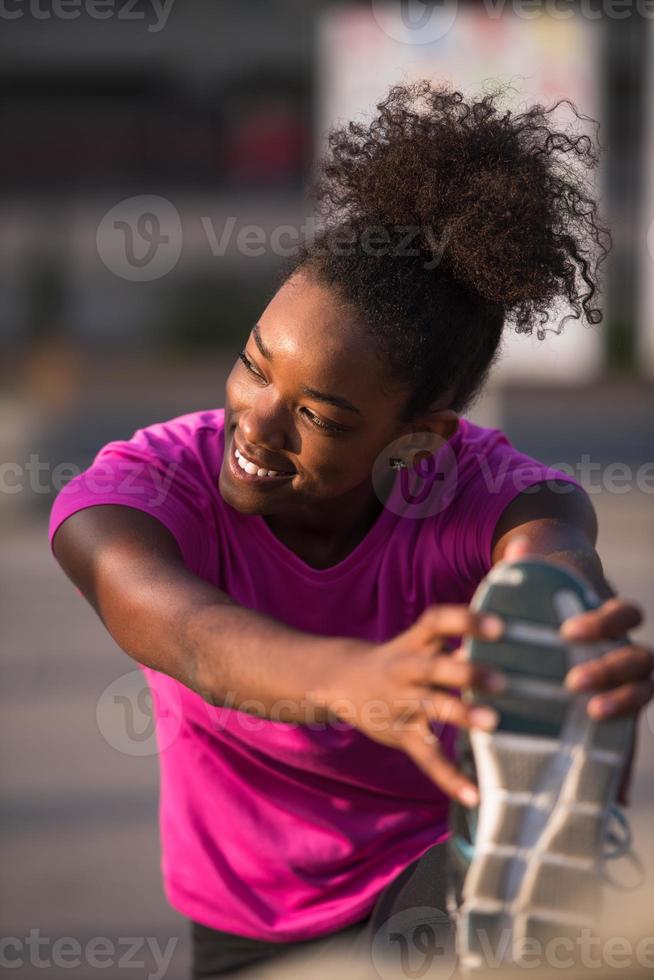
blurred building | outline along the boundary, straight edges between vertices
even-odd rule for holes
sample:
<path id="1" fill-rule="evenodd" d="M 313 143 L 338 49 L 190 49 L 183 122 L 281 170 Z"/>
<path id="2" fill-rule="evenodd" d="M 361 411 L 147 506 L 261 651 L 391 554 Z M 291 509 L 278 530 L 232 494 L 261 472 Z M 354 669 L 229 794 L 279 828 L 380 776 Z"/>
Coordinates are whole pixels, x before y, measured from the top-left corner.
<path id="1" fill-rule="evenodd" d="M 645 398 L 635 381 L 654 376 L 654 228 L 652 76 L 653 21 L 633 12 L 627 17 L 589 16 L 590 4 L 568 4 L 560 17 L 552 4 L 499 4 L 378 0 L 249 0 L 169 0 L 168 4 L 116 3 L 102 20 L 82 3 L 64 20 L 49 5 L 14 2 L 0 16 L 0 325 L 0 458 L 23 463 L 31 450 L 86 466 L 104 441 L 129 436 L 137 426 L 220 402 L 226 373 L 243 338 L 277 285 L 280 259 L 312 226 L 305 189 L 329 126 L 370 112 L 394 81 L 425 76 L 448 81 L 470 93 L 495 80 L 512 82 L 516 105 L 571 97 L 583 113 L 599 119 L 606 152 L 599 186 L 615 244 L 607 270 L 603 325 L 592 329 L 571 321 L 561 337 L 506 337 L 504 357 L 493 374 L 480 419 L 517 435 L 535 431 L 531 419 L 558 404 L 562 420 L 582 410 L 592 424 L 596 412 L 587 396 L 568 408 L 549 389 L 575 391 L 619 371 L 623 386 L 613 399 L 615 438 L 606 446 L 633 444 Z M 3 493 L 0 511 L 34 500 L 46 511 L 51 495 Z M 531 407 L 508 408 L 506 392 L 522 386 Z M 547 457 L 552 444 L 524 443 L 523 448 Z M 640 442 L 632 454 L 641 458 L 649 450 Z M 556 446 L 569 430 L 556 427 Z"/>
<path id="2" fill-rule="evenodd" d="M 143 19 L 35 19 L 28 14 L 3 24 L 0 36 L 0 125 L 5 151 L 0 156 L 0 339 L 22 345 L 47 333 L 65 332 L 81 342 L 109 350 L 126 343 L 133 347 L 229 342 L 230 332 L 256 302 L 257 287 L 270 281 L 275 255 L 238 255 L 236 240 L 238 229 L 252 223 L 270 229 L 287 222 L 301 223 L 302 190 L 311 155 L 313 14 L 305 4 L 291 0 L 276 2 L 174 2 L 165 25 L 159 26 L 150 3 L 130 4 L 130 10 Z M 174 274 L 132 281 L 106 266 L 98 253 L 97 233 L 106 212 L 128 198 L 157 195 L 169 201 L 180 217 L 185 242 Z M 238 222 L 224 254 L 214 255 L 202 221 L 219 237 L 230 218 Z"/>
<path id="3" fill-rule="evenodd" d="M 565 18 L 545 3 L 539 17 L 520 11 L 520 5 L 428 3 L 253 0 L 245 6 L 233 0 L 174 0 L 164 12 L 141 0 L 126 15 L 97 20 L 81 8 L 76 18 L 33 17 L 26 6 L 4 22 L 0 40 L 0 127 L 5 151 L 0 158 L 0 340 L 17 346 L 57 332 L 110 351 L 125 343 L 135 348 L 230 344 L 274 282 L 278 256 L 270 240 L 274 229 L 288 224 L 301 230 L 307 211 L 302 192 L 329 125 L 371 108 L 393 80 L 429 75 L 475 91 L 495 77 L 514 83 L 516 102 L 572 97 L 583 112 L 600 119 L 608 147 L 602 179 L 616 244 L 611 264 L 605 333 L 578 341 L 584 346 L 577 359 L 593 375 L 604 366 L 607 347 L 611 363 L 636 368 L 639 279 L 650 280 L 642 221 L 647 140 L 651 140 L 651 100 L 645 99 L 652 21 L 635 15 L 626 18 L 590 17 L 585 5 L 567 4 Z M 149 278 L 128 278 L 103 263 L 97 239 L 104 215 L 125 200 L 162 196 L 178 213 L 184 247 L 172 271 Z M 535 362 L 543 375 L 560 368 L 541 347 L 538 358 L 517 355 L 522 371 Z M 650 305 L 639 313 L 641 335 L 653 320 Z M 260 227 L 264 247 L 257 253 L 256 236 L 247 226 Z"/>

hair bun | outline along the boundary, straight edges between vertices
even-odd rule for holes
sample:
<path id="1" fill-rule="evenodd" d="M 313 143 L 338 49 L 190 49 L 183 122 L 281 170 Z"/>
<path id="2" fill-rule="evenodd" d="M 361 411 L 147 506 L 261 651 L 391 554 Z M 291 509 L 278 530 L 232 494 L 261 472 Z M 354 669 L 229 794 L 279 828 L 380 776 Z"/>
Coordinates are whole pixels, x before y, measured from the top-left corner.
<path id="1" fill-rule="evenodd" d="M 449 276 L 490 303 L 499 304 L 519 330 L 530 332 L 535 318 L 545 323 L 556 300 L 563 297 L 573 311 L 570 315 L 596 323 L 602 318 L 600 310 L 592 305 L 597 289 L 595 274 L 611 243 L 608 231 L 599 224 L 597 205 L 585 184 L 583 171 L 597 165 L 598 153 L 590 136 L 554 130 L 547 117 L 564 102 L 571 106 L 577 119 L 585 119 L 567 99 L 547 109 L 537 104 L 519 114 L 499 110 L 496 104 L 504 89 L 467 101 L 461 93 L 426 81 L 392 87 L 369 124 L 351 122 L 328 133 L 329 150 L 320 165 L 313 191 L 327 226 L 344 223 L 360 231 L 380 225 L 389 230 L 396 242 L 402 229 L 414 227 L 422 255 L 439 261 L 425 264 L 432 274 Z"/>

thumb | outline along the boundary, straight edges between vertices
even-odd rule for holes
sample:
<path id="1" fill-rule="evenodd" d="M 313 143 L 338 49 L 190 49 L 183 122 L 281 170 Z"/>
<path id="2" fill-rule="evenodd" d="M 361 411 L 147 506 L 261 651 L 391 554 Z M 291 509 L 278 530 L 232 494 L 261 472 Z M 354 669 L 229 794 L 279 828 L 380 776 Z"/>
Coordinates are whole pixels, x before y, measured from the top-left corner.
<path id="1" fill-rule="evenodd" d="M 528 537 L 525 535 L 520 535 L 510 540 L 503 555 L 503 560 L 508 561 L 515 561 L 532 554 L 532 547 Z"/>

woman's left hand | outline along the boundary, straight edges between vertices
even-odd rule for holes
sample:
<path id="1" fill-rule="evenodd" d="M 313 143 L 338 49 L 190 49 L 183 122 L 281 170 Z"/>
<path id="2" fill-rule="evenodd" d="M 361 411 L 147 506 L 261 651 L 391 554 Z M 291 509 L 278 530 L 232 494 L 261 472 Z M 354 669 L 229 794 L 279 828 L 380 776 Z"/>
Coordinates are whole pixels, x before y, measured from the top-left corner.
<path id="1" fill-rule="evenodd" d="M 594 660 L 571 668 L 566 677 L 566 686 L 575 693 L 598 691 L 588 702 L 588 714 L 596 720 L 637 713 L 654 695 L 654 652 L 650 647 L 630 641 L 622 644 L 617 643 L 613 649 Z M 642 612 L 636 604 L 615 596 L 608 599 L 598 608 L 569 618 L 561 625 L 560 632 L 564 639 L 585 642 L 617 641 L 642 623 Z M 510 561 L 537 554 L 526 537 L 518 537 L 508 544 L 503 558 Z"/>
<path id="2" fill-rule="evenodd" d="M 588 701 L 588 714 L 598 720 L 637 712 L 654 696 L 654 651 L 643 644 L 628 642 L 612 649 L 595 660 L 572 668 L 566 676 L 566 687 L 575 692 L 599 691 Z M 567 640 L 587 642 L 619 639 L 642 622 L 642 614 L 637 605 L 614 596 L 605 602 L 597 609 L 569 618 L 561 627 L 561 635 Z"/>
<path id="3" fill-rule="evenodd" d="M 571 668 L 566 677 L 566 686 L 573 692 L 597 692 L 588 700 L 587 711 L 591 717 L 598 720 L 638 713 L 654 696 L 654 651 L 648 646 L 630 641 L 617 645 L 595 660 Z M 586 642 L 618 640 L 642 623 L 642 614 L 638 605 L 615 596 L 608 599 L 598 608 L 569 618 L 560 626 L 561 636 L 567 640 L 578 640 Z M 508 560 L 517 560 L 533 552 L 527 538 L 518 538 L 508 544 L 504 557 Z M 620 803 L 627 804 L 635 755 L 635 741 L 622 777 L 618 798 Z"/>

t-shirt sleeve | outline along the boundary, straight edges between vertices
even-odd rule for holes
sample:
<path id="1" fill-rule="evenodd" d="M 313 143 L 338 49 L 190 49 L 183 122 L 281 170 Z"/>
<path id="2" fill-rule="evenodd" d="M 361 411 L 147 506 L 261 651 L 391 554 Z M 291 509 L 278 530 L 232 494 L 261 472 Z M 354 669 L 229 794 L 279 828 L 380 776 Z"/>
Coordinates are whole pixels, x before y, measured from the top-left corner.
<path id="1" fill-rule="evenodd" d="M 122 505 L 146 512 L 161 522 L 175 537 L 187 567 L 201 575 L 206 555 L 207 529 L 211 515 L 204 471 L 193 444 L 193 434 L 188 424 L 172 421 L 137 430 L 130 439 L 112 441 L 100 449 L 89 467 L 74 477 L 60 489 L 51 507 L 49 522 L 49 542 L 52 551 L 54 537 L 61 524 L 74 513 L 85 508 L 105 504 Z"/>
<path id="2" fill-rule="evenodd" d="M 457 475 L 458 486 L 449 504 L 442 513 L 439 530 L 441 548 L 461 579 L 474 588 L 492 567 L 492 541 L 496 527 L 505 509 L 518 495 L 542 483 L 549 483 L 558 493 L 569 493 L 573 486 L 584 488 L 578 480 L 563 470 L 551 467 L 517 450 L 499 429 L 481 430 L 468 442 Z"/>

